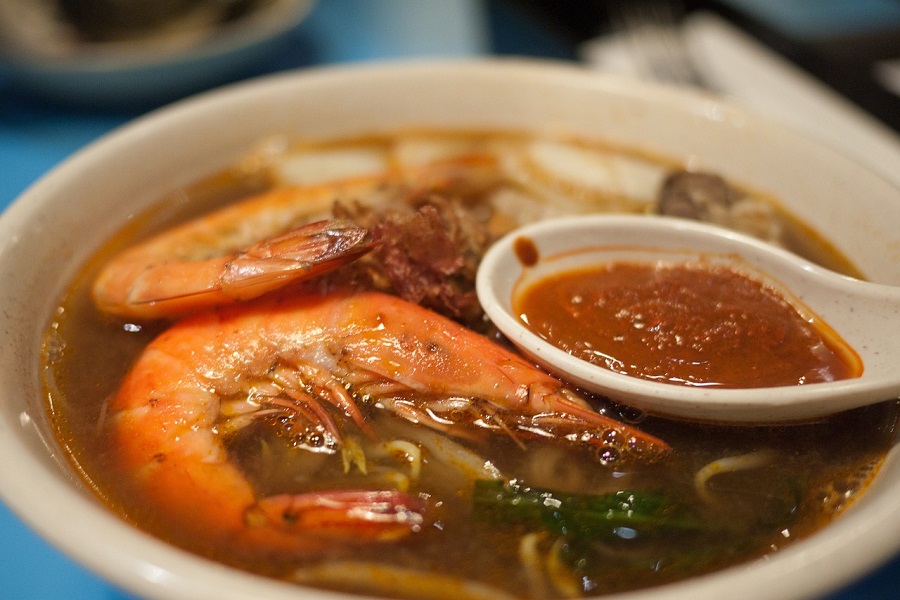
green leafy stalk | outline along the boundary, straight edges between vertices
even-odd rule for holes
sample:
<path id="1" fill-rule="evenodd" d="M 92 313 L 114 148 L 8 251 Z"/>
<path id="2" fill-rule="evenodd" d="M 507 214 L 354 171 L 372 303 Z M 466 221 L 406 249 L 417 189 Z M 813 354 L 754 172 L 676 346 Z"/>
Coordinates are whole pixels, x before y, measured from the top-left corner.
<path id="1" fill-rule="evenodd" d="M 624 490 L 602 495 L 572 494 L 525 486 L 516 482 L 478 481 L 475 485 L 473 500 L 476 515 L 493 522 L 518 523 L 528 526 L 543 528 L 572 540 L 577 539 L 596 541 L 615 536 L 620 538 L 625 527 L 643 536 L 654 536 L 669 533 L 700 532 L 710 529 L 689 507 L 659 492 L 634 490 Z"/>

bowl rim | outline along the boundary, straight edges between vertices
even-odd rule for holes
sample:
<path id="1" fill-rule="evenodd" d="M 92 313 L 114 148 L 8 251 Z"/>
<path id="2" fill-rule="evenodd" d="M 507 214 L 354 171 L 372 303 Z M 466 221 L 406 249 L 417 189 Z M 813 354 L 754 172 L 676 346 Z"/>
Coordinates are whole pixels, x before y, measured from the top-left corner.
<path id="1" fill-rule="evenodd" d="M 0 453 L 17 468 L 0 470 L 0 498 L 41 536 L 92 571 L 124 588 L 149 597 L 201 598 L 210 592 L 203 582 L 212 577 L 218 581 L 217 594 L 224 598 L 259 597 L 262 592 L 273 598 L 304 597 L 295 587 L 239 572 L 171 547 L 129 526 L 91 498 L 79 493 L 20 443 L 21 432 L 0 419 Z M 204 93 L 157 110 L 120 127 L 72 155 L 24 191 L 0 216 L 0 240 L 7 240 L 40 209 L 48 206 L 60 186 L 93 161 L 136 144 L 151 130 L 188 122 L 195 114 L 227 104 L 243 103 L 256 97 L 313 88 L 322 82 L 351 81 L 367 77 L 421 78 L 438 76 L 537 77 L 548 84 L 582 87 L 597 92 L 624 94 L 642 102 L 651 93 L 655 103 L 664 102 L 694 115 L 714 106 L 722 121 L 759 126 L 765 135 L 807 136 L 706 95 L 602 74 L 555 61 L 481 60 L 421 60 L 316 68 L 267 76 Z M 627 593 L 628 598 L 682 599 L 706 594 L 712 597 L 789 597 L 825 593 L 863 575 L 897 553 L 900 548 L 900 506 L 884 493 L 866 500 L 865 512 L 852 509 L 811 538 L 779 551 L 771 560 L 749 563 L 655 589 Z M 65 511 L 48 511 L 46 506 L 29 500 L 37 494 L 59 500 L 67 497 L 73 504 Z M 101 536 L 79 537 L 86 524 L 101 526 L 112 533 L 116 544 L 100 540 Z M 866 536 L 867 552 L 845 552 L 847 543 Z M 803 587 L 782 588 L 788 578 L 803 582 Z M 312 589 L 312 597 L 331 595 Z M 843 158 L 865 168 L 853 158 L 842 154 Z M 1 241 L 0 259 L 7 242 Z"/>

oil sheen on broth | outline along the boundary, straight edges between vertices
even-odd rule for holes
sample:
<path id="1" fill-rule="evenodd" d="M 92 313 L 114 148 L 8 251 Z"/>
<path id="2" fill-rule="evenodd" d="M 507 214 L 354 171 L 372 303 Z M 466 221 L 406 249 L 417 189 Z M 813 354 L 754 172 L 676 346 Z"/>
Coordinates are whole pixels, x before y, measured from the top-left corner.
<path id="1" fill-rule="evenodd" d="M 637 150 L 565 138 L 536 138 L 512 132 L 403 131 L 397 134 L 327 142 L 268 141 L 228 170 L 176 193 L 179 202 L 164 202 L 149 216 L 132 224 L 96 254 L 71 285 L 46 335 L 44 375 L 51 416 L 71 463 L 106 505 L 133 525 L 178 546 L 241 569 L 307 585 L 390 596 L 546 598 L 598 594 L 653 586 L 684 579 L 768 555 L 821 529 L 859 496 L 877 471 L 893 440 L 897 403 L 889 402 L 814 422 L 778 427 L 730 427 L 663 420 L 592 397 L 596 409 L 668 442 L 674 451 L 669 459 L 651 463 L 619 460 L 609 452 L 518 435 L 487 435 L 467 422 L 464 408 L 445 432 L 422 427 L 356 397 L 373 436 L 340 423 L 353 452 L 314 451 L 282 416 L 218 423 L 215 432 L 225 440 L 229 456 L 261 496 L 340 489 L 398 489 L 430 503 L 427 525 L 398 541 L 367 544 L 326 543 L 306 557 L 288 558 L 272 551 L 253 555 L 173 525 L 166 510 L 146 502 L 132 472 L 122 471 L 108 433 L 109 400 L 141 350 L 171 323 L 112 318 L 99 314 L 90 300 L 90 286 L 99 269 L 122 248 L 167 226 L 250 194 L 289 185 L 328 186 L 332 180 L 382 180 L 370 196 L 340 193 L 297 209 L 297 223 L 338 214 L 390 232 L 377 217 L 396 206 L 416 214 L 410 222 L 427 221 L 419 209 L 428 205 L 465 231 L 467 256 L 518 224 L 550 216 L 605 211 L 651 213 L 661 210 L 658 194 L 669 173 L 682 173 L 679 163 Z M 783 213 L 772 199 L 734 185 L 722 212 L 729 224 L 793 248 L 833 268 L 852 273 L 852 267 L 815 234 Z M 471 280 L 463 263 L 440 290 L 445 313 L 492 339 L 503 341 L 470 302 Z M 372 262 L 336 272 L 311 286 L 349 285 L 408 295 L 418 291 L 388 278 L 371 276 Z M 423 304 L 440 304 L 423 293 Z M 740 223 L 733 214 L 752 215 Z M 388 255 L 380 266 L 394 264 Z"/>

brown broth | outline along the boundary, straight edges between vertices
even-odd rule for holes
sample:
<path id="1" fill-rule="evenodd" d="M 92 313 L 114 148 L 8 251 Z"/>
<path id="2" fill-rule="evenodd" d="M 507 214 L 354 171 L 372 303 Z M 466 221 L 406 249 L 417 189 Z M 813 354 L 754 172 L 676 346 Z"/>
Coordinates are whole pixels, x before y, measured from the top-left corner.
<path id="1" fill-rule="evenodd" d="M 595 594 L 650 587 L 698 575 L 765 556 L 814 533 L 835 518 L 864 491 L 893 442 L 898 412 L 897 402 L 888 402 L 809 423 L 775 427 L 731 427 L 688 423 L 655 418 L 593 398 L 597 408 L 668 441 L 674 449 L 673 459 L 653 465 L 603 460 L 595 450 L 534 439 L 515 439 L 502 435 L 455 442 L 491 462 L 517 485 L 564 494 L 600 495 L 634 489 L 640 494 L 658 494 L 690 512 L 690 522 L 703 525 L 674 532 L 643 524 L 611 528 L 587 539 L 566 538 L 550 531 L 530 539 L 539 529 L 532 522 L 517 520 L 503 506 L 473 505 L 473 483 L 458 470 L 442 466 L 440 454 L 429 447 L 427 433 L 371 405 L 363 405 L 364 413 L 381 438 L 408 440 L 423 450 L 422 474 L 415 479 L 404 462 L 380 455 L 374 443 L 348 429 L 369 458 L 369 475 L 345 469 L 340 455 L 315 454 L 301 448 L 270 421 L 259 420 L 228 439 L 229 453 L 262 495 L 350 487 L 380 487 L 407 476 L 411 492 L 432 500 L 429 525 L 419 533 L 396 543 L 351 547 L 340 545 L 305 560 L 239 554 L 229 547 L 173 528 L 157 507 L 147 505 L 126 474 L 116 467 L 117 448 L 110 447 L 104 427 L 110 417 L 106 403 L 143 347 L 167 326 L 163 323 L 124 322 L 99 315 L 89 299 L 89 286 L 98 269 L 114 252 L 166 222 L 185 218 L 184 202 L 162 211 L 113 240 L 89 262 L 71 286 L 46 336 L 44 379 L 53 424 L 72 464 L 110 509 L 134 525 L 173 544 L 237 568 L 277 578 L 356 592 L 402 596 L 405 592 L 352 578 L 353 569 L 348 565 L 341 580 L 313 571 L 321 563 L 368 562 L 476 581 L 524 598 L 560 597 L 567 585 L 580 580 L 581 594 Z M 213 204 L 247 193 L 246 179 L 222 174 L 179 195 Z M 723 458 L 747 455 L 763 459 L 764 465 L 715 476 L 698 493 L 694 479 L 703 466 Z M 579 566 L 561 580 L 549 576 L 545 562 L 551 555 Z M 523 562 L 520 555 L 524 538 L 536 542 L 537 562 Z M 441 585 L 447 598 L 456 598 L 453 585 Z M 253 178 L 250 188 L 261 189 L 264 178 Z"/>

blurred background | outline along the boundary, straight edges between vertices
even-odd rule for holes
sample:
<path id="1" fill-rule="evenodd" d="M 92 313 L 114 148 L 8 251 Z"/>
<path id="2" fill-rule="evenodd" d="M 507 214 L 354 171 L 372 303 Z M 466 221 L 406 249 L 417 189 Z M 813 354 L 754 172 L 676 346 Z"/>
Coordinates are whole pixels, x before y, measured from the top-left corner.
<path id="1" fill-rule="evenodd" d="M 581 61 L 583 43 L 632 25 L 642 14 L 658 21 L 681 21 L 697 11 L 712 11 L 728 19 L 766 45 L 899 130 L 900 56 L 900 1 L 891 0 L 568 0 L 559 3 L 540 0 L 451 0 L 446 2 L 389 0 L 374 3 L 363 0 L 105 0 L 0 0 L 0 48 L 5 68 L 0 84 L 4 97 L 26 90 L 68 103 L 124 109 L 146 107 L 234 79 L 327 62 L 418 56 L 476 55 L 523 55 Z M 101 89 L 79 89 L 77 81 L 64 79 L 67 74 L 93 77 Z"/>
<path id="2" fill-rule="evenodd" d="M 894 152 L 892 137 L 900 130 L 900 0 L 567 0 L 561 3 L 532 0 L 85 0 L 0 0 L 0 168 L 18 175 L 13 186 L 0 189 L 4 204 L 64 156 L 110 129 L 162 104 L 229 82 L 282 71 L 349 62 L 400 59 L 517 56 L 578 62 L 590 67 L 705 87 L 757 110 L 787 120 L 806 119 L 798 125 L 827 134 L 822 124 L 849 115 L 855 122 L 831 128 L 831 139 L 841 142 L 862 123 L 870 137 L 862 144 L 868 156 Z M 41 144 L 36 155 L 24 151 L 34 143 Z"/>
<path id="3" fill-rule="evenodd" d="M 886 176 L 900 181 L 900 0 L 442 0 L 0 0 L 0 209 L 71 153 L 128 121 L 168 103 L 231 82 L 291 70 L 362 61 L 520 57 L 566 61 L 587 68 L 699 87 L 844 148 Z M 80 568 L 31 533 L 13 514 L 0 505 L 0 597 L 122 600 L 127 597 Z M 836 595 L 832 598 L 881 598 L 900 587 L 900 559 Z"/>

